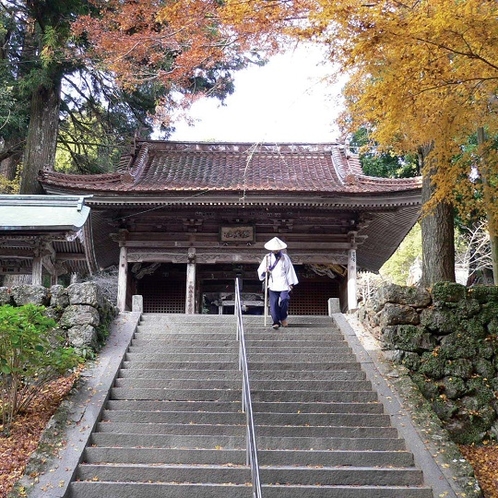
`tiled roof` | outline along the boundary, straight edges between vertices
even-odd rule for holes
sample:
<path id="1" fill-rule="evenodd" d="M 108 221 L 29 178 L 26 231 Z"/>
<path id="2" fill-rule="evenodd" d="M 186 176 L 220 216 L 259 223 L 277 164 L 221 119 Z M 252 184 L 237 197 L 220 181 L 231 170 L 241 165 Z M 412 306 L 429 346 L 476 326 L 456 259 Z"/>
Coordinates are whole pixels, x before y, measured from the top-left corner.
<path id="1" fill-rule="evenodd" d="M 144 141 L 139 143 L 127 162 L 123 157 L 120 171 L 112 174 L 90 175 L 70 175 L 46 171 L 41 174 L 40 180 L 46 190 L 60 189 L 64 191 L 91 192 L 104 192 L 117 195 L 126 193 L 144 195 L 151 194 L 192 192 L 199 191 L 217 193 L 241 191 L 247 192 L 316 193 L 371 194 L 419 190 L 421 186 L 420 179 L 384 179 L 369 177 L 362 174 L 358 157 L 339 144 L 274 144 Z"/>

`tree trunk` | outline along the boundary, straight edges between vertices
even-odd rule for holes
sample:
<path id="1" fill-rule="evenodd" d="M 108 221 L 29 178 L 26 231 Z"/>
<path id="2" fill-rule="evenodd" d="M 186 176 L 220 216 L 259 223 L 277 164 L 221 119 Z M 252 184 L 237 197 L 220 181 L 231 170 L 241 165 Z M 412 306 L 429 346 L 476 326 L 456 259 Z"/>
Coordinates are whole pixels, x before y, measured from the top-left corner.
<path id="1" fill-rule="evenodd" d="M 4 176 L 7 180 L 11 181 L 15 179 L 17 174 L 18 169 L 20 165 L 22 157 L 22 149 L 18 150 L 20 151 L 13 152 L 4 159 L 0 160 L 0 174 Z M 2 152 L 9 151 L 11 145 L 6 141 Z"/>
<path id="2" fill-rule="evenodd" d="M 493 279 L 494 285 L 498 285 L 498 220 L 494 211 L 493 207 L 496 201 L 495 196 L 495 188 L 492 181 L 490 181 L 493 177 L 493 173 L 489 165 L 488 160 L 487 139 L 484 128 L 480 127 L 477 131 L 477 137 L 481 155 L 481 162 L 480 169 L 483 185 L 483 195 L 487 216 L 488 226 L 488 230 L 490 238 L 490 243 L 493 272 Z"/>
<path id="3" fill-rule="evenodd" d="M 422 269 L 421 286 L 430 287 L 435 283 L 443 281 L 455 282 L 455 258 L 454 235 L 454 216 L 452 206 L 445 202 L 441 202 L 430 211 L 423 214 L 421 221 L 422 249 Z M 434 191 L 431 174 L 431 168 L 423 167 L 422 202 L 424 206 L 430 200 Z M 423 163 L 427 154 L 422 152 L 419 157 Z"/>
<path id="4" fill-rule="evenodd" d="M 60 79 L 51 87 L 39 86 L 32 95 L 30 117 L 24 158 L 20 194 L 42 194 L 43 190 L 37 179 L 39 171 L 43 169 L 53 170 L 54 166 L 57 140 L 61 97 L 61 85 Z"/>

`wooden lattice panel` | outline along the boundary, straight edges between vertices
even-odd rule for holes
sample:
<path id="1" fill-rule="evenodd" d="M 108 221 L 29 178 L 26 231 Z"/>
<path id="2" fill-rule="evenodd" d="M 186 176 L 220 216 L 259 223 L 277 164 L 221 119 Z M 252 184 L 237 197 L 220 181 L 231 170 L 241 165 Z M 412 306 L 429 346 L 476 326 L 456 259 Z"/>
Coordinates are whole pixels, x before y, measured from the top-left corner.
<path id="1" fill-rule="evenodd" d="M 165 279 L 160 283 L 154 282 L 155 285 L 144 285 L 140 292 L 143 297 L 143 302 L 144 312 L 149 313 L 185 313 L 185 303 L 186 289 L 185 282 L 171 281 Z"/>
<path id="2" fill-rule="evenodd" d="M 339 298 L 339 290 L 337 285 L 333 280 L 320 282 L 300 282 L 291 295 L 291 299 L 289 313 L 295 315 L 328 315 L 328 298 Z"/>

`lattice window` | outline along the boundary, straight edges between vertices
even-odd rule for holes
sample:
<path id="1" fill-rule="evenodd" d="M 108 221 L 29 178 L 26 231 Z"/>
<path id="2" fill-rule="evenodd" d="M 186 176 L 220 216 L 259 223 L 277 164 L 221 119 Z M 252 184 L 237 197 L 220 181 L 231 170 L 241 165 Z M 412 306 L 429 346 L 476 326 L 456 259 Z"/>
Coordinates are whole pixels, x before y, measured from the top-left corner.
<path id="1" fill-rule="evenodd" d="M 156 279 L 143 280 L 143 285 L 140 285 L 140 292 L 143 297 L 143 302 L 144 312 L 149 313 L 185 313 L 185 307 L 186 286 L 185 282 L 164 278 L 159 281 Z"/>
<path id="2" fill-rule="evenodd" d="M 291 299 L 289 311 L 291 315 L 328 315 L 328 298 L 339 298 L 339 291 L 338 286 L 332 279 L 330 282 L 326 281 L 322 282 L 300 282 L 291 295 Z"/>

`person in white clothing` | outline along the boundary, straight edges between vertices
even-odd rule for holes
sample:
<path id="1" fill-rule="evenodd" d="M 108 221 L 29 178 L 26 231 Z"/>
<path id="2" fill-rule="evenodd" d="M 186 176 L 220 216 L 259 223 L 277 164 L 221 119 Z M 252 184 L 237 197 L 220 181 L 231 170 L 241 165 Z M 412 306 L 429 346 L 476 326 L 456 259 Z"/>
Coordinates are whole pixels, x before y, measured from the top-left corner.
<path id="1" fill-rule="evenodd" d="M 298 284 L 298 279 L 294 268 L 290 258 L 286 253 L 282 252 L 288 245 L 277 237 L 274 237 L 263 246 L 270 251 L 262 261 L 257 271 L 260 281 L 267 280 L 268 284 L 270 304 L 270 312 L 273 322 L 272 327 L 277 330 L 280 326 L 287 327 L 288 323 L 287 319 L 290 294 L 294 286 Z"/>

